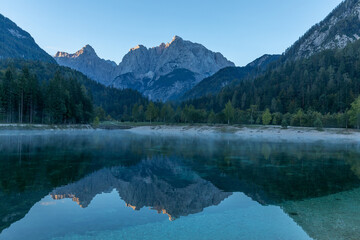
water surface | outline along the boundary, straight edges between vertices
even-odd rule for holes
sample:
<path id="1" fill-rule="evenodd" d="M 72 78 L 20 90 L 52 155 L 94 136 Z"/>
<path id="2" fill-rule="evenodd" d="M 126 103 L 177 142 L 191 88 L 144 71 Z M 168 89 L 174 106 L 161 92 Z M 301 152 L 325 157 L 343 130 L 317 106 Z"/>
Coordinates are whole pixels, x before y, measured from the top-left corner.
<path id="1" fill-rule="evenodd" d="M 347 144 L 332 144 L 320 142 L 314 144 L 259 141 L 255 142 L 223 138 L 213 139 L 178 137 L 141 136 L 121 131 L 20 131 L 0 132 L 0 239 L 199 239 L 360 239 L 360 151 L 358 146 Z"/>

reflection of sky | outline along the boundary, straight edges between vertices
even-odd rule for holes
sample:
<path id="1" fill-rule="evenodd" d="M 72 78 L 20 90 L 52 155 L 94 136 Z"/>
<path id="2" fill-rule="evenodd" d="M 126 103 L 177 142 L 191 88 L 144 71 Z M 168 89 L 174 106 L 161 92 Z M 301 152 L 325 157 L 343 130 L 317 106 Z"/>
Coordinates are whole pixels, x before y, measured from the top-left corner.
<path id="1" fill-rule="evenodd" d="M 84 209 L 79 207 L 76 203 L 69 199 L 53 200 L 49 195 L 43 199 L 32 208 L 25 218 L 15 223 L 0 235 L 0 239 L 23 239 L 25 235 L 29 239 L 48 239 L 54 237 L 61 237 L 61 239 L 251 239 L 310 239 L 302 229 L 287 215 L 279 207 L 271 206 L 263 206 L 247 197 L 241 193 L 237 193 L 224 200 L 220 205 L 206 208 L 202 213 L 180 218 L 172 222 L 168 220 L 168 216 L 164 214 L 159 214 L 149 208 L 144 208 L 139 211 L 135 211 L 131 208 L 126 206 L 125 202 L 120 199 L 118 194 L 115 190 L 110 193 L 97 195 L 88 207 Z M 90 228 L 92 232 L 87 232 Z M 65 238 L 62 237 L 67 234 Z"/>

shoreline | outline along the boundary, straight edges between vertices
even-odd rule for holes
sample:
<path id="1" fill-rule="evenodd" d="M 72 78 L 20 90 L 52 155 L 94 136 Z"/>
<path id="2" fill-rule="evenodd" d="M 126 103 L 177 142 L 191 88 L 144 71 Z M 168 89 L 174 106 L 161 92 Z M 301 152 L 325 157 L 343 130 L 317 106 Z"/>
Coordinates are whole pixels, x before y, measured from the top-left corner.
<path id="1" fill-rule="evenodd" d="M 25 124 L 12 123 L 8 124 L 0 124 L 0 131 L 7 130 L 74 130 L 89 129 L 93 129 L 93 127 L 89 124 L 75 124 L 61 125 L 57 125 L 37 124 Z"/>
<path id="2" fill-rule="evenodd" d="M 279 141 L 302 142 L 309 141 L 313 142 L 318 141 L 329 141 L 333 142 L 336 141 L 358 143 L 360 144 L 360 131 L 353 129 L 326 128 L 321 131 L 316 130 L 315 128 L 299 127 L 289 127 L 285 130 L 280 126 L 229 126 L 225 125 L 203 126 L 181 126 L 162 125 L 158 126 L 139 126 L 124 130 L 132 133 L 142 135 L 167 136 L 187 136 L 209 138 L 225 138 L 251 140 Z"/>
<path id="3" fill-rule="evenodd" d="M 225 138 L 251 140 L 279 141 L 302 142 L 308 141 L 315 142 L 313 141 L 350 142 L 360 144 L 360 131 L 355 129 L 325 128 L 321 131 L 307 127 L 289 127 L 285 130 L 280 126 L 268 125 L 270 126 L 256 125 L 246 125 L 242 126 L 232 125 L 167 125 L 156 124 L 154 125 L 123 123 L 125 124 L 117 123 L 119 124 L 102 125 L 95 127 L 89 124 L 75 125 L 56 125 L 34 124 L 0 124 L 0 131 L 8 131 L 35 130 L 39 131 L 44 130 L 60 131 L 67 130 L 74 130 L 111 131 L 118 130 L 140 135 L 166 136 L 179 137 L 184 136 L 188 137 L 209 138 Z"/>

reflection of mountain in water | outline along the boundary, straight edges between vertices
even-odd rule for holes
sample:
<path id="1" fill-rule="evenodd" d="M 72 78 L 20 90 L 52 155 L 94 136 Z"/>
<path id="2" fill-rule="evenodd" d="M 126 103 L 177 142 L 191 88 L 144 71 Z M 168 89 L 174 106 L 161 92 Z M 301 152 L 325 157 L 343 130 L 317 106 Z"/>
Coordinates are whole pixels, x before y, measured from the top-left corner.
<path id="1" fill-rule="evenodd" d="M 50 195 L 55 199 L 71 198 L 75 201 L 82 207 L 87 207 L 96 195 L 105 192 L 109 192 L 116 189 L 122 199 L 131 207 L 136 211 L 144 207 L 151 207 L 161 213 L 168 214 L 170 220 L 183 216 L 200 212 L 205 208 L 211 206 L 216 205 L 232 194 L 223 192 L 217 188 L 211 183 L 203 179 L 188 169 L 184 167 L 175 159 L 171 159 L 163 157 L 158 157 L 144 160 L 137 165 L 130 167 L 115 167 L 102 169 L 72 184 L 57 188 Z"/>

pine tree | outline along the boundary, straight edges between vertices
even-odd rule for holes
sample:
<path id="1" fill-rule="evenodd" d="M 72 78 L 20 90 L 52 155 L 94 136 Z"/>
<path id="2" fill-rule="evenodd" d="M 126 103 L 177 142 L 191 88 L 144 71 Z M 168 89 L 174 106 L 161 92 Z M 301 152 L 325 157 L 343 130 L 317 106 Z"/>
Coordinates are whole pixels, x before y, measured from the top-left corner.
<path id="1" fill-rule="evenodd" d="M 158 117 L 158 109 L 152 101 L 150 101 L 147 107 L 146 114 L 145 112 L 146 116 L 146 119 L 150 121 L 151 124 L 152 122 L 152 121 Z"/>

